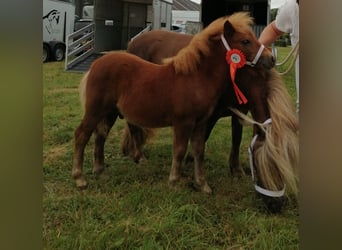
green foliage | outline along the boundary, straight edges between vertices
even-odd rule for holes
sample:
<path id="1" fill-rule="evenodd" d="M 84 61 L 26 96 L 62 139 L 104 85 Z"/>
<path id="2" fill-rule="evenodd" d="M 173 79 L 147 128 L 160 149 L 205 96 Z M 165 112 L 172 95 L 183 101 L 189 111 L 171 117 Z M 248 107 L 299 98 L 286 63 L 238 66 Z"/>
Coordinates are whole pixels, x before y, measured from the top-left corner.
<path id="1" fill-rule="evenodd" d="M 182 167 L 182 184 L 176 188 L 168 187 L 167 180 L 171 164 L 172 142 L 172 130 L 168 128 L 159 130 L 146 146 L 147 163 L 134 164 L 131 159 L 123 157 L 119 148 L 125 122 L 119 119 L 111 131 L 105 149 L 106 168 L 102 176 L 93 176 L 92 171 L 93 140 L 86 146 L 84 165 L 84 173 L 89 183 L 88 189 L 81 191 L 76 188 L 71 176 L 74 131 L 82 117 L 82 110 L 79 103 L 78 86 L 82 74 L 76 73 L 64 72 L 62 63 L 55 62 L 43 64 L 44 101 L 43 166 L 43 241 L 44 249 L 215 249 L 298 249 L 298 208 L 295 202 L 290 202 L 281 214 L 272 215 L 267 212 L 261 200 L 256 197 L 250 176 L 246 175 L 240 179 L 232 179 L 227 164 L 231 141 L 230 118 L 221 118 L 212 132 L 206 147 L 206 177 L 214 192 L 211 196 L 196 192 L 191 186 L 193 175 L 193 165 L 189 164 Z M 245 126 L 240 158 L 243 168 L 249 168 L 247 151 L 252 135 L 252 128 Z M 293 71 L 285 79 L 289 91 L 295 101 L 295 91 Z M 290 51 L 286 48 L 279 48 L 279 55 L 285 55 Z"/>
<path id="2" fill-rule="evenodd" d="M 271 23 L 274 19 L 275 20 L 278 10 L 279 9 L 271 9 L 270 12 L 270 21 Z"/>

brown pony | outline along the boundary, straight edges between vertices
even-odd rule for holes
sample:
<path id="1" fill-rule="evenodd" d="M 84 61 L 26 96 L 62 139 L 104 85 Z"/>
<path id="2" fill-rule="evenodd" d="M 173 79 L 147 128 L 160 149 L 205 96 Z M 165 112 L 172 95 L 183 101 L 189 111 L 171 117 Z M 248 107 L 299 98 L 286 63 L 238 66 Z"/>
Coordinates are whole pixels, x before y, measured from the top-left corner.
<path id="1" fill-rule="evenodd" d="M 164 59 L 170 57 L 175 56 L 179 51 L 181 49 L 189 45 L 190 41 L 193 37 L 192 35 L 185 34 L 173 32 L 165 30 L 152 30 L 141 35 L 135 38 L 128 45 L 127 52 L 134 54 L 148 61 L 158 64 L 162 64 Z"/>
<path id="2" fill-rule="evenodd" d="M 163 63 L 163 59 L 174 56 L 178 53 L 178 51 L 188 45 L 193 37 L 192 35 L 184 34 L 163 30 L 152 30 L 154 31 L 147 32 L 139 36 L 129 43 L 127 51 L 153 63 L 161 64 Z M 232 144 L 229 159 L 230 170 L 233 175 L 240 174 L 242 169 L 240 168 L 239 155 L 240 147 L 242 136 L 242 127 L 237 116 L 226 106 L 219 103 L 218 104 L 208 121 L 205 138 L 206 142 L 212 130 L 218 119 L 225 116 L 232 116 L 231 122 L 232 128 Z M 124 135 L 121 146 L 123 154 L 131 156 L 135 162 L 139 162 L 145 159 L 145 157 L 142 149 L 148 138 L 152 134 L 150 129 L 145 128 L 141 128 L 127 122 Z M 247 113 L 247 105 L 242 105 L 238 107 L 243 113 Z M 188 155 L 187 160 L 192 158 Z"/>
<path id="3" fill-rule="evenodd" d="M 224 101 L 227 107 L 238 107 L 225 56 L 229 46 L 244 53 L 247 60 L 256 63 L 249 66 L 244 66 L 238 70 L 235 79 L 248 101 L 255 126 L 256 142 L 252 151 L 256 168 L 256 182 L 261 186 L 272 191 L 282 189 L 285 183 L 289 189 L 296 192 L 296 178 L 293 170 L 296 166 L 298 158 L 297 121 L 287 92 L 274 70 L 270 70 L 274 65 L 274 58 L 269 50 L 260 50 L 261 46 L 251 29 L 253 21 L 249 14 L 240 12 L 214 21 L 206 29 L 194 36 L 190 43 L 164 65 L 153 64 L 129 53 L 115 52 L 106 55 L 96 60 L 81 81 L 80 87 L 81 99 L 85 111 L 82 121 L 75 131 L 75 142 L 72 174 L 78 188 L 86 188 L 87 182 L 82 175 L 84 150 L 93 132 L 95 132 L 94 173 L 101 173 L 104 169 L 104 145 L 106 137 L 120 114 L 130 123 L 141 127 L 154 128 L 172 126 L 174 131 L 172 164 L 169 179 L 169 184 L 175 184 L 180 178 L 179 170 L 186 151 L 188 142 L 191 142 L 195 168 L 195 186 L 200 190 L 207 193 L 212 192 L 204 177 L 204 155 L 205 133 L 208 121 L 218 103 Z M 263 124 L 270 116 L 273 125 Z M 239 81 L 241 76 L 248 76 L 249 81 Z M 263 78 L 264 81 L 253 83 L 255 78 Z"/>

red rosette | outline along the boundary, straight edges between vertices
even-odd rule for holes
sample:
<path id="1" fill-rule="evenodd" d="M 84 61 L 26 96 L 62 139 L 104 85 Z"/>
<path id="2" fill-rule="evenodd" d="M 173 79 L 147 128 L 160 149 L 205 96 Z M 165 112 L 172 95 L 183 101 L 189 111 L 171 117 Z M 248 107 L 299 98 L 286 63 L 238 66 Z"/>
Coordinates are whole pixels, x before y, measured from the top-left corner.
<path id="1" fill-rule="evenodd" d="M 246 64 L 246 60 L 245 56 L 240 50 L 236 49 L 233 49 L 226 52 L 226 60 L 227 62 L 230 66 L 230 74 L 234 90 L 239 104 L 245 104 L 248 102 L 247 99 L 239 88 L 235 81 L 236 70 L 242 67 Z"/>
<path id="2" fill-rule="evenodd" d="M 226 60 L 228 64 L 233 64 L 237 67 L 235 68 L 239 68 L 243 67 L 246 63 L 246 58 L 245 56 L 240 50 L 236 49 L 232 49 L 228 51 L 227 50 L 226 56 Z"/>

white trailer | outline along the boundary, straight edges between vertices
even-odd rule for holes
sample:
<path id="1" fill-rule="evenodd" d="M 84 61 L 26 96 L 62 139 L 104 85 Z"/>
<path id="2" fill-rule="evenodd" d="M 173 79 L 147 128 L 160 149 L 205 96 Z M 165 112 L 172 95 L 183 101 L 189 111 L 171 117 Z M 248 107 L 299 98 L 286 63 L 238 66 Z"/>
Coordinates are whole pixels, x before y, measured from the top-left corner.
<path id="1" fill-rule="evenodd" d="M 200 22 L 200 12 L 198 11 L 180 10 L 172 10 L 172 25 L 176 27 L 180 27 L 183 32 L 185 31 L 186 26 L 187 22 Z"/>
<path id="2" fill-rule="evenodd" d="M 57 61 L 62 61 L 65 57 L 66 46 L 65 45 L 66 37 L 70 34 L 74 32 L 75 12 L 75 7 L 73 3 L 65 1 L 53 0 L 43 0 L 43 62 L 54 60 Z"/>

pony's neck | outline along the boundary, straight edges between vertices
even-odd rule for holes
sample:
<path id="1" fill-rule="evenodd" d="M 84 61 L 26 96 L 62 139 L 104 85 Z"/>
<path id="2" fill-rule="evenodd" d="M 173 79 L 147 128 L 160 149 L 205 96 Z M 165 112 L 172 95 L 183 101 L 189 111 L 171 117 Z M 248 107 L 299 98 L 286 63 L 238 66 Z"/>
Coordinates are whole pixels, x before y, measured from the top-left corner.
<path id="1" fill-rule="evenodd" d="M 227 64 L 225 59 L 226 51 L 221 42 L 219 42 L 212 45 L 211 50 L 215 52 L 216 53 L 210 53 L 209 55 L 205 56 L 206 55 L 201 55 L 201 62 L 198 69 L 199 71 L 208 73 L 206 74 L 212 76 L 213 76 L 213 82 L 214 80 L 220 83 L 224 81 L 226 85 L 230 80 L 229 75 L 229 65 Z"/>
<path id="2" fill-rule="evenodd" d="M 241 92 L 243 93 L 247 100 L 247 106 L 251 113 L 254 120 L 260 123 L 262 123 L 270 117 L 270 113 L 268 107 L 267 100 L 268 90 L 267 92 L 268 85 L 267 83 L 269 75 L 266 70 L 260 70 L 256 67 L 251 67 L 247 65 L 237 70 L 235 77 L 235 81 Z M 229 77 L 230 83 L 231 81 Z"/>

